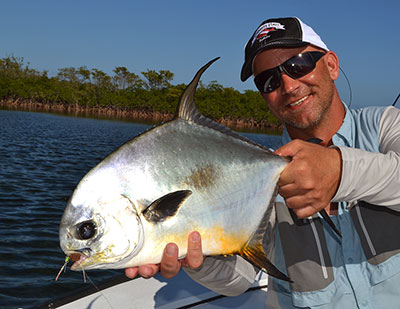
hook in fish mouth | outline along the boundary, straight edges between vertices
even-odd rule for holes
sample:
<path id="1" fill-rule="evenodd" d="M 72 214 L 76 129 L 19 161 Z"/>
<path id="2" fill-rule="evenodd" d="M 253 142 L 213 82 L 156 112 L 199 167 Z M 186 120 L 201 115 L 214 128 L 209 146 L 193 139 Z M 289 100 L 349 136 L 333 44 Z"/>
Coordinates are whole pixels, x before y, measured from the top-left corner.
<path id="1" fill-rule="evenodd" d="M 81 248 L 83 249 L 78 249 L 73 251 L 72 250 L 70 254 L 67 254 L 71 261 L 75 262 L 74 263 L 71 267 L 71 269 L 75 269 L 88 258 L 92 255 L 91 254 L 92 250 L 89 248 Z"/>

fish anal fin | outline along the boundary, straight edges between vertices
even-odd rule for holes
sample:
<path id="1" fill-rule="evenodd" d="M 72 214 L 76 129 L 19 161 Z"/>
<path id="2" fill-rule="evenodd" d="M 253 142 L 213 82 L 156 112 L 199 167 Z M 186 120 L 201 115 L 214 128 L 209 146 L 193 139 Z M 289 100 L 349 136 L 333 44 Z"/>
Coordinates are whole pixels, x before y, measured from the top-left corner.
<path id="1" fill-rule="evenodd" d="M 165 195 L 156 200 L 149 205 L 142 213 L 145 218 L 150 222 L 155 222 L 153 223 L 161 222 L 167 219 L 167 218 L 175 216 L 178 210 L 186 199 L 192 192 L 189 190 L 179 190 L 181 191 L 176 191 Z"/>
<path id="2" fill-rule="evenodd" d="M 277 188 L 275 188 L 275 191 L 263 216 L 262 220 L 261 220 L 257 229 L 247 243 L 239 252 L 239 254 L 251 263 L 257 266 L 269 274 L 269 275 L 285 281 L 292 282 L 288 277 L 274 266 L 271 262 L 266 255 L 263 245 L 264 241 L 264 237 L 273 237 L 274 230 L 269 223 L 269 219 L 273 216 L 275 216 L 275 212 L 274 203 L 277 192 Z"/>
<path id="3" fill-rule="evenodd" d="M 280 271 L 270 262 L 265 253 L 261 244 L 251 247 L 245 247 L 238 253 L 242 256 L 247 260 L 253 264 L 257 266 L 270 275 L 279 279 L 290 282 L 294 282 L 292 280 Z"/>

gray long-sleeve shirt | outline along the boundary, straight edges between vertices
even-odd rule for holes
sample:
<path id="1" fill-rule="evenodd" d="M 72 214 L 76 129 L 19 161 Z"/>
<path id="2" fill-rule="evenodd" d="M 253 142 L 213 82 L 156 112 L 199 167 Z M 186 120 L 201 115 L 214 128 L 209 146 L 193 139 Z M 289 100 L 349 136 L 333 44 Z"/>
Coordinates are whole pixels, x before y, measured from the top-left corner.
<path id="1" fill-rule="evenodd" d="M 346 116 L 342 126 L 332 140 L 340 150 L 342 155 L 342 178 L 337 192 L 333 199 L 334 202 L 349 202 L 342 205 L 348 209 L 360 200 L 399 211 L 400 206 L 400 112 L 397 108 L 368 108 L 360 110 L 350 110 L 346 108 Z M 256 268 L 239 256 L 231 256 L 227 257 L 207 257 L 202 267 L 197 270 L 184 269 L 197 282 L 218 293 L 231 296 L 240 294 L 249 288 L 253 282 L 257 272 Z M 276 280 L 270 280 L 267 303 L 269 308 L 288 308 L 289 305 L 294 307 L 293 302 L 297 305 L 302 304 L 312 307 L 310 304 L 320 305 L 318 298 L 309 293 L 295 292 L 286 284 L 276 284 Z M 345 306 L 352 304 L 353 299 L 358 304 L 368 297 L 354 291 L 355 297 L 341 300 Z M 286 132 L 283 137 L 286 143 L 290 140 Z M 321 304 L 322 308 L 330 308 L 329 304 Z M 400 286 L 400 275 L 395 281 Z M 335 280 L 340 273 L 335 270 Z M 349 280 L 352 285 L 351 278 L 344 278 L 340 280 Z M 362 250 L 361 246 L 351 250 Z M 283 265 L 286 264 L 281 261 L 276 261 Z M 311 243 L 316 239 L 310 239 Z M 396 267 L 400 269 L 400 263 Z M 376 270 L 367 270 L 372 272 Z"/>

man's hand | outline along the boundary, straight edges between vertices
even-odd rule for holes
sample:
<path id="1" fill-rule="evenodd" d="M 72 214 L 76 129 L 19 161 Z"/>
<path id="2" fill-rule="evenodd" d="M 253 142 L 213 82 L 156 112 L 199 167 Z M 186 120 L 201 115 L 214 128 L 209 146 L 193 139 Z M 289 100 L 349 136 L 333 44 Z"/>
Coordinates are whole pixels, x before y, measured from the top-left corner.
<path id="1" fill-rule="evenodd" d="M 165 278 L 171 278 L 177 275 L 182 265 L 193 269 L 199 268 L 202 264 L 204 259 L 202 251 L 201 240 L 201 235 L 195 231 L 188 235 L 188 250 L 187 255 L 183 260 L 178 260 L 179 250 L 176 244 L 170 243 L 165 247 L 161 262 L 161 263 L 156 265 L 152 264 L 145 265 L 137 267 L 133 267 L 125 269 L 125 273 L 127 277 L 132 278 L 136 277 L 138 274 L 145 278 L 149 278 L 152 277 L 160 271 Z"/>
<path id="2" fill-rule="evenodd" d="M 275 151 L 277 155 L 292 157 L 292 161 L 288 165 L 281 174 L 278 183 L 279 189 L 279 193 L 285 200 L 287 206 L 293 209 L 296 214 L 299 218 L 306 218 L 316 213 L 329 205 L 339 186 L 341 177 L 341 157 L 340 150 L 333 148 L 327 148 L 322 146 L 299 140 L 294 140 Z"/>

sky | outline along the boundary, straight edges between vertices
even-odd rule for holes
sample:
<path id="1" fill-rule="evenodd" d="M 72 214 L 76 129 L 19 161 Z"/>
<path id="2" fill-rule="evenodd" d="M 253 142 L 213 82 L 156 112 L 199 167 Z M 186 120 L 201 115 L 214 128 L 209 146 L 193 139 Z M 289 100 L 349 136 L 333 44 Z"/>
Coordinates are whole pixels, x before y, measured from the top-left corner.
<path id="1" fill-rule="evenodd" d="M 351 107 L 377 105 L 391 105 L 400 91 L 400 33 L 400 1 L 344 0 L 334 1 L 300 0 L 259 0 L 155 0 L 137 1 L 71 0 L 67 1 L 43 0 L 1 0 L 0 37 L 0 58 L 11 56 L 22 57 L 29 66 L 40 71 L 48 71 L 48 76 L 55 76 L 60 68 L 85 66 L 90 69 L 95 68 L 112 75 L 115 67 L 122 66 L 137 74 L 149 70 L 168 70 L 174 73 L 173 84 L 189 83 L 196 71 L 211 59 L 221 57 L 201 78 L 204 83 L 215 81 L 224 86 L 243 91 L 247 89 L 256 90 L 250 77 L 245 83 L 240 81 L 240 71 L 244 57 L 244 45 L 261 22 L 269 18 L 296 16 L 315 30 L 330 49 L 337 53 L 342 68 L 350 81 L 352 96 Z M 350 96 L 349 87 L 342 75 L 336 82 L 343 101 L 349 104 Z"/>

